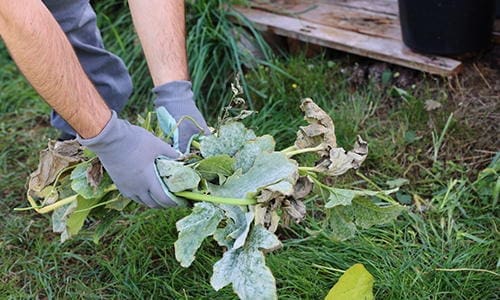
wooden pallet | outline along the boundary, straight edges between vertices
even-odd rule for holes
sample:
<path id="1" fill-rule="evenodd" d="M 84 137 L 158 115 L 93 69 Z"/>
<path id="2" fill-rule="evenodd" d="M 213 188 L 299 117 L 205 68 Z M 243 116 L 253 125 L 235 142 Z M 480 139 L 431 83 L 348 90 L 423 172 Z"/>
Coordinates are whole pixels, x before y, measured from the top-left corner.
<path id="1" fill-rule="evenodd" d="M 236 10 L 246 16 L 254 25 L 259 30 L 272 32 L 276 34 L 327 47 L 415 69 L 434 74 L 446 76 L 456 74 L 461 68 L 461 62 L 454 59 L 438 56 L 418 54 L 405 47 L 401 39 L 401 33 L 398 16 L 397 0 L 266 0 L 254 0 L 249 7 L 237 7 Z"/>

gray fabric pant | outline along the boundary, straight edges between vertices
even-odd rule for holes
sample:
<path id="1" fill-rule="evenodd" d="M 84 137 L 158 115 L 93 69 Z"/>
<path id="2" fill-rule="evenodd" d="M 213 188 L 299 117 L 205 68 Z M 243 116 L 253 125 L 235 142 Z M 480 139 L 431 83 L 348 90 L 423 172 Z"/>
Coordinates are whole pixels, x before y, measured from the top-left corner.
<path id="1" fill-rule="evenodd" d="M 51 12 L 65 33 L 74 49 L 79 60 L 85 72 L 98 91 L 110 108 L 118 112 L 122 110 L 132 92 L 132 82 L 126 66 L 120 58 L 106 50 L 103 44 L 101 35 L 97 27 L 96 20 L 96 14 L 90 5 L 88 0 L 43 0 L 44 3 Z M 53 111 L 51 115 L 51 125 L 67 134 L 75 135 L 76 133 L 66 121 L 62 119 L 60 115 Z"/>

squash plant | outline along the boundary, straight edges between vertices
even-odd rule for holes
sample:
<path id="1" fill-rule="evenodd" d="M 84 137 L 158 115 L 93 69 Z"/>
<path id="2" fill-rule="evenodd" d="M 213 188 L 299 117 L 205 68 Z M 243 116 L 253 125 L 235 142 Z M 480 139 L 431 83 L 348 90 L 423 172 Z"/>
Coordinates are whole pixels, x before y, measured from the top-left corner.
<path id="1" fill-rule="evenodd" d="M 242 299 L 277 299 L 275 280 L 271 271 L 265 264 L 265 253 L 281 248 L 281 243 L 275 232 L 279 226 L 286 226 L 292 222 L 300 222 L 308 212 L 304 200 L 314 196 L 322 200 L 325 216 L 323 220 L 323 231 L 335 240 L 344 240 L 353 236 L 358 227 L 364 228 L 389 222 L 398 216 L 404 209 L 388 195 L 398 190 L 378 191 L 342 189 L 324 184 L 325 176 L 338 176 L 359 167 L 368 154 L 368 144 L 359 136 L 352 150 L 346 151 L 337 145 L 334 124 L 330 117 L 310 99 L 303 99 L 300 108 L 304 113 L 306 124 L 298 129 L 297 138 L 293 145 L 285 149 L 276 150 L 274 138 L 269 135 L 258 136 L 236 118 L 226 118 L 213 134 L 194 141 L 191 152 L 176 160 L 160 157 L 156 161 L 156 170 L 165 190 L 178 205 L 191 207 L 191 214 L 177 221 L 178 238 L 174 245 L 176 258 L 183 267 L 189 267 L 195 259 L 196 253 L 205 238 L 213 238 L 222 249 L 222 258 L 214 264 L 210 282 L 215 291 L 231 284 L 235 293 Z M 50 141 L 48 149 L 41 152 L 39 168 L 30 175 L 27 197 L 32 209 L 40 213 L 51 213 L 53 231 L 60 233 L 62 242 L 78 234 L 89 216 L 96 213 L 93 217 L 102 220 L 103 226 L 112 226 L 113 212 L 129 206 L 131 201 L 121 196 L 95 155 L 84 149 L 75 141 L 58 142 Z M 314 166 L 302 166 L 293 158 L 303 153 L 315 153 L 318 159 Z M 158 112 L 159 123 L 168 136 L 175 126 L 164 112 Z M 150 130 L 151 113 L 142 123 Z M 233 86 L 233 92 L 236 97 L 240 91 Z M 98 232 L 96 239 L 103 234 Z"/>

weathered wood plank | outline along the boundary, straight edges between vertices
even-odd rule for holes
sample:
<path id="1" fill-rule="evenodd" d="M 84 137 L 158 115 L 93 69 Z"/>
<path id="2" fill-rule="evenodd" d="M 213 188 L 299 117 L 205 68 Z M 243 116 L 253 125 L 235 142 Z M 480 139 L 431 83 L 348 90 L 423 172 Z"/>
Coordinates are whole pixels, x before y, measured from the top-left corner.
<path id="1" fill-rule="evenodd" d="M 375 36 L 379 36 L 396 40 L 401 40 L 401 32 L 398 16 L 375 12 L 354 7 L 332 4 L 334 2 L 349 3 L 345 1 L 302 1 L 298 4 L 293 4 L 288 1 L 285 3 L 270 2 L 265 0 L 256 0 L 251 2 L 251 7 L 282 15 L 289 16 L 314 23 Z M 360 2 L 358 1 L 351 1 L 354 3 Z M 332 2 L 330 3 L 321 3 L 323 2 Z"/>
<path id="2" fill-rule="evenodd" d="M 371 12 L 388 15 L 398 16 L 398 5 L 397 0 L 319 0 L 320 2 L 330 4 L 334 4 L 366 11 Z"/>
<path id="3" fill-rule="evenodd" d="M 264 31 L 270 31 L 276 34 L 351 53 L 427 72 L 446 76 L 454 74 L 461 68 L 461 62 L 447 58 L 417 54 L 406 48 L 400 41 L 367 35 L 297 19 L 292 17 L 275 14 L 264 11 L 247 8 L 238 7 L 234 8 L 246 16 L 254 25 L 258 29 Z"/>

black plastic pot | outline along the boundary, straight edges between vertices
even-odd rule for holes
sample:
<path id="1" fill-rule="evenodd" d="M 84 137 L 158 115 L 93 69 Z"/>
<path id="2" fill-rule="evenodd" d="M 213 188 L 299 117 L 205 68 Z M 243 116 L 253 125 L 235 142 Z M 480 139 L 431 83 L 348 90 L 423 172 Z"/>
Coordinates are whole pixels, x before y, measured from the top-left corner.
<path id="1" fill-rule="evenodd" d="M 480 51 L 488 47 L 491 41 L 491 37 L 495 15 L 495 0 L 398 0 L 400 21 L 401 25 L 403 41 L 408 47 L 417 52 L 432 54 L 440 54 L 449 55 Z"/>

